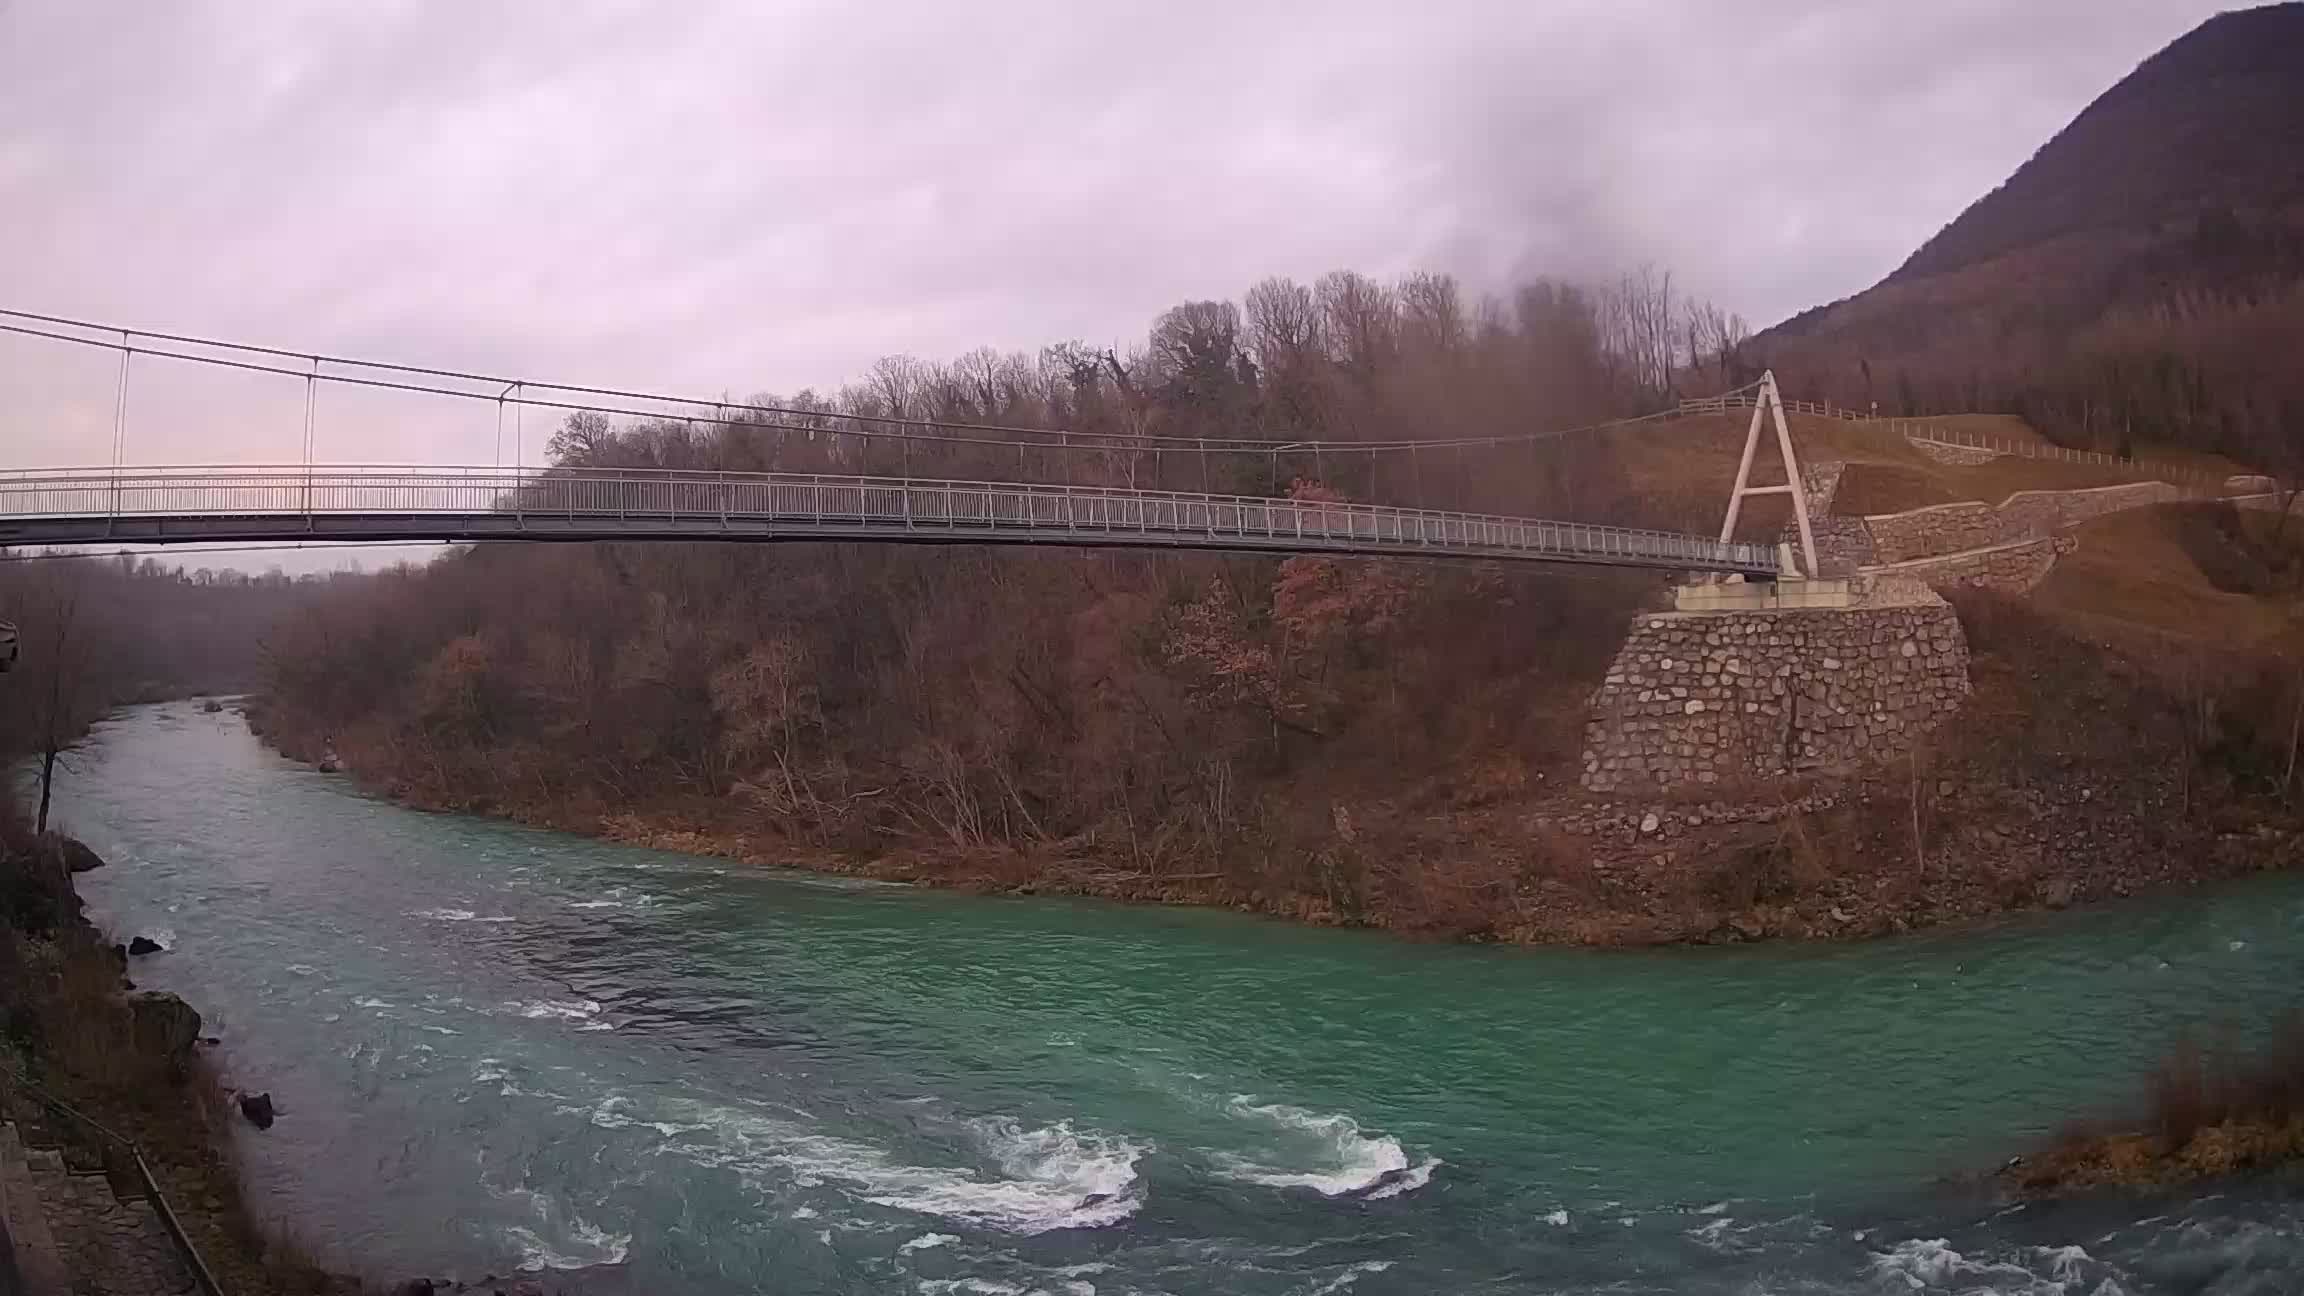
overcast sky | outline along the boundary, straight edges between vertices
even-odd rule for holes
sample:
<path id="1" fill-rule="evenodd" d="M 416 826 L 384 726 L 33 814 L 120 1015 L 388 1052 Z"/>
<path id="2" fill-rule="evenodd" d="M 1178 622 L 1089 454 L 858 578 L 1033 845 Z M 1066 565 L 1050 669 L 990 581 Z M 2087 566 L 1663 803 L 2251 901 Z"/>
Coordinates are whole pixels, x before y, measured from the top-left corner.
<path id="1" fill-rule="evenodd" d="M 1867 286 L 2017 165 L 2096 94 L 2219 6 L 2194 0 L 1738 0 L 1488 0 L 1481 3 L 1234 0 L 991 0 L 954 4 L 50 0 L 0 0 L 0 306 L 289 346 L 580 381 L 737 395 L 839 384 L 880 355 L 1139 338 L 1155 312 L 1184 299 L 1238 295 L 1259 276 L 1448 269 L 1483 287 L 1532 273 L 1590 276 L 1649 259 L 1759 325 Z M 126 457 L 145 462 L 297 458 L 301 393 L 274 384 L 175 379 L 138 370 Z M 0 339 L 0 465 L 105 462 L 111 433 L 109 361 Z M 345 403 L 320 418 L 321 459 L 489 459 L 490 418 Z"/>

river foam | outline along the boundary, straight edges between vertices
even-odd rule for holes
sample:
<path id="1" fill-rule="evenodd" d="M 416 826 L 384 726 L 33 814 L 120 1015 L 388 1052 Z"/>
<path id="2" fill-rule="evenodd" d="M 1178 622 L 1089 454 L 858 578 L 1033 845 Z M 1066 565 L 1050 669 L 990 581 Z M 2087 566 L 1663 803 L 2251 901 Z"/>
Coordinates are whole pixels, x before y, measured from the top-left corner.
<path id="1" fill-rule="evenodd" d="M 1143 1190 L 1136 1167 L 1151 1147 L 1118 1135 L 1076 1128 L 1068 1122 L 1036 1127 L 1005 1119 L 970 1120 L 957 1128 L 962 1144 L 989 1164 L 989 1169 L 914 1164 L 879 1147 L 818 1132 L 764 1113 L 704 1104 L 680 1104 L 677 1114 L 711 1132 L 710 1140 L 668 1144 L 666 1150 L 705 1163 L 768 1179 L 787 1179 L 804 1187 L 828 1182 L 840 1186 L 858 1201 L 1020 1235 L 1112 1225 L 1133 1216 L 1143 1206 Z"/>
<path id="2" fill-rule="evenodd" d="M 1442 1162 L 1432 1156 L 1413 1163 L 1406 1149 L 1396 1137 L 1366 1134 L 1354 1118 L 1342 1113 L 1324 1114 L 1285 1104 L 1256 1104 L 1251 1096 L 1240 1095 L 1226 1109 L 1234 1118 L 1265 1126 L 1277 1134 L 1275 1151 L 1264 1155 L 1287 1158 L 1289 1164 L 1279 1165 L 1230 1153 L 1215 1153 L 1211 1159 L 1223 1177 L 1278 1188 L 1307 1188 L 1330 1198 L 1357 1194 L 1371 1200 L 1394 1197 L 1426 1186 Z"/>
<path id="3" fill-rule="evenodd" d="M 1915 1238 L 1896 1243 L 1888 1251 L 1873 1254 L 1870 1276 L 1882 1291 L 1989 1293 L 1993 1296 L 2128 1296 L 2119 1274 L 2077 1245 L 2022 1248 L 2023 1258 L 1978 1256 L 1955 1249 L 1946 1238 Z"/>
<path id="4" fill-rule="evenodd" d="M 2157 903 L 2029 918 L 1907 942 L 1668 953 L 1433 948 L 1198 913 L 934 893 L 848 897 L 745 868 L 717 878 L 675 856 L 454 816 L 418 815 L 281 767 L 244 732 L 161 735 L 133 712 L 102 727 L 74 821 L 116 866 L 79 878 L 93 915 L 122 933 L 174 928 L 181 945 L 137 972 L 229 1023 L 230 1062 L 338 1119 L 243 1143 L 286 1223 L 386 1272 L 509 1273 L 634 1296 L 934 1290 L 1305 1296 L 1354 1275 L 1337 1296 L 1544 1289 L 1917 1296 L 2138 1296 L 2175 1284 L 2227 1293 L 2304 1291 L 2304 1211 L 2273 1182 L 2239 1181 L 2215 1202 L 2094 1200 L 2010 1215 L 1915 1180 L 2020 1141 L 2022 1114 L 2086 1109 L 2108 1081 L 2070 1057 L 2132 1057 L 2140 1022 L 2272 1017 L 2294 999 L 2293 957 L 2304 939 L 2304 876 L 2274 875 Z M 1655 1057 L 1747 1058 L 1765 1026 L 1767 1066 L 1715 1066 L 1697 1095 Z M 549 1191 L 556 1206 L 543 1221 L 507 1185 Z M 629 1251 L 617 1272 L 556 1271 Z M 577 1004 L 576 1015 L 522 1016 L 538 1003 Z M 1831 1093 L 1828 1121 L 1800 1096 Z"/>
<path id="5" fill-rule="evenodd" d="M 505 1009 L 527 1019 L 544 1019 L 586 1022 L 596 1018 L 602 1010 L 602 1004 L 588 999 L 572 1000 L 537 999 L 506 1004 Z"/>
<path id="6" fill-rule="evenodd" d="M 529 1273 L 549 1269 L 567 1270 L 619 1265 L 627 1259 L 632 1239 L 630 1233 L 616 1233 L 594 1225 L 559 1204 L 546 1194 L 525 1188 L 514 1188 L 497 1192 L 501 1198 L 525 1201 L 534 1223 L 507 1226 L 502 1232 L 520 1253 L 519 1269 Z"/>

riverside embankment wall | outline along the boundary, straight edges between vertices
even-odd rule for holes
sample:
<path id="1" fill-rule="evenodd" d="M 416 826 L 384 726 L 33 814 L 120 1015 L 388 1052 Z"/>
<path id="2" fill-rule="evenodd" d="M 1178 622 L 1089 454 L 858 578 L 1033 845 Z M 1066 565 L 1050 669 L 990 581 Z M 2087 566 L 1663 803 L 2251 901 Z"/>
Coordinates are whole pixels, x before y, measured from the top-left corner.
<path id="1" fill-rule="evenodd" d="M 1583 761 L 1582 785 L 1598 793 L 1638 792 L 1772 777 L 1807 769 L 1845 766 L 1892 754 L 1951 715 L 1969 693 L 1966 640 L 1950 606 L 1932 598 L 1888 607 L 1727 613 L 1656 613 L 1639 616 L 1592 702 Z"/>

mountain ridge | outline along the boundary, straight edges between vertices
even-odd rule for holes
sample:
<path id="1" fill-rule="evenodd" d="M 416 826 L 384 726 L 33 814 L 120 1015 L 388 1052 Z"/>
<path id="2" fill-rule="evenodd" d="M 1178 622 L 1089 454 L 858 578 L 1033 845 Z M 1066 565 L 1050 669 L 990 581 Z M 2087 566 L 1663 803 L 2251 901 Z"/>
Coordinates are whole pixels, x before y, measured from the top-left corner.
<path id="1" fill-rule="evenodd" d="M 2304 3 L 2292 2 L 2217 14 L 2151 56 L 2088 105 L 2011 174 L 1865 291 L 1802 312 L 1756 335 L 1740 355 L 1746 369 L 1774 368 L 1782 381 L 1808 394 L 1901 415 L 1993 408 L 2023 414 L 2057 440 L 2113 450 L 2138 437 L 2217 450 L 2254 462 L 2292 461 L 2304 467 L 2304 281 Z"/>

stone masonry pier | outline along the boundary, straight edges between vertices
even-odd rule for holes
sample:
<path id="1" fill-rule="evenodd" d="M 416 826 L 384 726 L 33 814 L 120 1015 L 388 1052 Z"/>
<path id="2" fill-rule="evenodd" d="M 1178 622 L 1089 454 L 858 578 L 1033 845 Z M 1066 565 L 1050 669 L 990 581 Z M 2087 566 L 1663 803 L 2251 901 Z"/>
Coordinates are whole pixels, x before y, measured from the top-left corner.
<path id="1" fill-rule="evenodd" d="M 2154 480 L 2093 488 L 2019 491 L 1997 505 L 1972 500 L 1871 516 L 1841 516 L 1830 511 L 1845 465 L 1823 461 L 1802 466 L 1824 579 L 1761 584 L 1703 583 L 1677 589 L 1675 611 L 1640 615 L 1591 702 L 1580 781 L 1595 794 L 1633 794 L 1772 778 L 1811 770 L 1840 769 L 1895 756 L 1952 715 L 1970 693 L 1967 644 L 1955 612 L 1935 591 L 1968 587 L 2021 595 L 2036 586 L 2077 542 L 2065 532 L 2093 517 L 2188 498 L 2175 485 Z M 2281 509 L 2290 502 L 2258 478 L 2233 478 L 2223 504 L 2246 509 Z M 1947 462 L 1978 463 L 1997 452 L 1923 444 L 1922 451 Z M 1798 540 L 1788 524 L 1781 542 Z"/>
<path id="2" fill-rule="evenodd" d="M 1813 769 L 1843 767 L 1896 754 L 1951 715 L 1969 694 L 1967 644 L 1952 607 L 1925 591 L 1912 591 L 1908 601 L 1846 609 L 1645 614 L 1635 619 L 1628 638 L 1593 699 L 1584 752 L 1583 786 L 1604 795 L 1776 777 Z"/>

